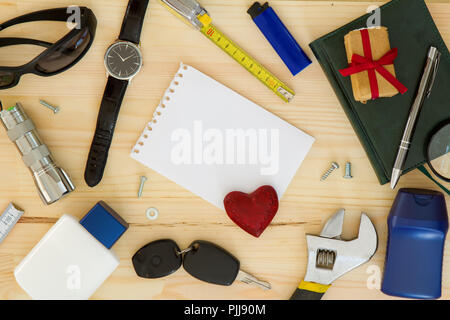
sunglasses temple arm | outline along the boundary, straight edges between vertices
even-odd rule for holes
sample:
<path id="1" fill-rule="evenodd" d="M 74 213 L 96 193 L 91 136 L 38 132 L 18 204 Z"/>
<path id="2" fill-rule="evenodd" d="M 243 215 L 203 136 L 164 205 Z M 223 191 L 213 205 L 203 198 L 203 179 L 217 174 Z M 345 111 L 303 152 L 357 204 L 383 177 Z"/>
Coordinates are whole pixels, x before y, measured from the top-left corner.
<path id="1" fill-rule="evenodd" d="M 67 21 L 69 17 L 73 14 L 70 10 L 68 13 L 67 7 L 62 8 L 43 10 L 23 15 L 5 22 L 6 23 L 0 24 L 0 31 L 14 25 L 22 23 L 37 21 Z M 80 7 L 81 10 L 84 7 Z"/>
<path id="2" fill-rule="evenodd" d="M 450 191 L 441 184 L 435 179 L 431 176 L 431 175 L 426 169 L 423 165 L 421 166 L 419 166 L 418 169 L 426 176 L 442 189 L 443 191 L 447 193 L 447 195 L 450 195 Z"/>
<path id="3" fill-rule="evenodd" d="M 23 38 L 0 38 L 0 47 L 10 46 L 15 45 L 20 45 L 24 44 L 35 45 L 44 47 L 48 48 L 52 46 L 54 44 L 47 42 L 33 39 Z"/>

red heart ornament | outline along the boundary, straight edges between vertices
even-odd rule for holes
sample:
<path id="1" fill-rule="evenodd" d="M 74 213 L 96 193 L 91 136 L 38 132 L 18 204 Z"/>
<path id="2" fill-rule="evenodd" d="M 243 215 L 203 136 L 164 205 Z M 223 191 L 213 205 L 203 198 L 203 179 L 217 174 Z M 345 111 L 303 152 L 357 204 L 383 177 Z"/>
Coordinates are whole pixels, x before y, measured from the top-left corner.
<path id="1" fill-rule="evenodd" d="M 225 210 L 232 221 L 245 231 L 254 236 L 259 237 L 271 222 L 278 210 L 278 206 L 279 206 L 277 193 L 273 187 L 267 185 L 259 188 L 251 194 L 235 191 L 228 194 L 224 199 Z"/>

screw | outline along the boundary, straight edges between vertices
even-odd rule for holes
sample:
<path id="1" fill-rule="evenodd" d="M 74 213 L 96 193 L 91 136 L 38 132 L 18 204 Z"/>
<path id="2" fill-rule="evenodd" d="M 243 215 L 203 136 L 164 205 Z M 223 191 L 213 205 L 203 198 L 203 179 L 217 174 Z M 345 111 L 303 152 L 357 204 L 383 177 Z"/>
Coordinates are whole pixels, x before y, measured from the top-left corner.
<path id="1" fill-rule="evenodd" d="M 322 176 L 321 181 L 323 181 L 327 179 L 328 177 L 334 170 L 339 168 L 339 166 L 336 162 L 332 162 L 332 165 L 328 171 Z"/>
<path id="2" fill-rule="evenodd" d="M 138 197 L 139 199 L 142 195 L 144 185 L 147 180 L 147 177 L 143 176 L 141 176 L 140 179 L 140 184 L 138 193 Z"/>
<path id="3" fill-rule="evenodd" d="M 351 179 L 353 178 L 351 174 L 351 164 L 352 163 L 348 162 L 346 164 L 345 170 L 345 174 L 344 178 L 347 179 Z"/>
<path id="4" fill-rule="evenodd" d="M 43 100 L 40 100 L 40 103 L 44 106 L 52 110 L 55 114 L 59 112 L 61 108 L 53 106 Z"/>

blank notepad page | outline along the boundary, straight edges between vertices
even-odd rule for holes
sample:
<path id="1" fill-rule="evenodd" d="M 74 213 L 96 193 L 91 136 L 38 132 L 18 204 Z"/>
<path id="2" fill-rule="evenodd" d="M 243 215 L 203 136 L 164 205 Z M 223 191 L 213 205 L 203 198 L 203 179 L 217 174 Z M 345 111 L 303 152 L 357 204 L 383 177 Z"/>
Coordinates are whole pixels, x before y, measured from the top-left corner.
<path id="1" fill-rule="evenodd" d="M 223 199 L 231 191 L 251 192 L 263 185 L 272 185 L 281 198 L 312 145 L 315 139 L 300 130 L 192 67 L 182 64 L 165 93 L 151 120 L 131 152 L 131 157 L 223 210 Z"/>

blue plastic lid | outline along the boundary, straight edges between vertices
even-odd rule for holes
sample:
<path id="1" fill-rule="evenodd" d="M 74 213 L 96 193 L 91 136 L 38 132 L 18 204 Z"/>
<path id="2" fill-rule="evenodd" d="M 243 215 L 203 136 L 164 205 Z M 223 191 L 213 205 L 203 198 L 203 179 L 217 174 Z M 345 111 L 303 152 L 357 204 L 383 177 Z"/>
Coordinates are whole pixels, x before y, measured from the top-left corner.
<path id="1" fill-rule="evenodd" d="M 128 223 L 117 213 L 104 202 L 100 201 L 80 220 L 80 224 L 109 250 L 129 227 Z"/>

